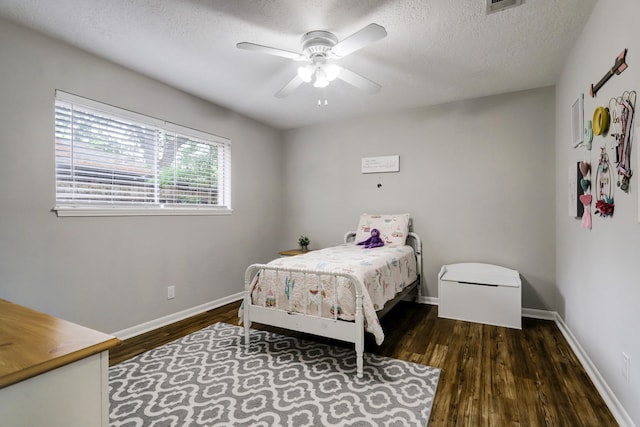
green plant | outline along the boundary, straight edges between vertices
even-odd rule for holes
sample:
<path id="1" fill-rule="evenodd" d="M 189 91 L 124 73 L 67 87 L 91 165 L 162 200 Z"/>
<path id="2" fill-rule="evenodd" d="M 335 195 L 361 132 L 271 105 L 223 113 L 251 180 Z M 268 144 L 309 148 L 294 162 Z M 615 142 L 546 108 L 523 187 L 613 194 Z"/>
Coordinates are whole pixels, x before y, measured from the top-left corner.
<path id="1" fill-rule="evenodd" d="M 298 240 L 299 246 L 303 248 L 304 248 L 308 247 L 310 243 L 310 239 L 307 236 L 301 235 Z"/>

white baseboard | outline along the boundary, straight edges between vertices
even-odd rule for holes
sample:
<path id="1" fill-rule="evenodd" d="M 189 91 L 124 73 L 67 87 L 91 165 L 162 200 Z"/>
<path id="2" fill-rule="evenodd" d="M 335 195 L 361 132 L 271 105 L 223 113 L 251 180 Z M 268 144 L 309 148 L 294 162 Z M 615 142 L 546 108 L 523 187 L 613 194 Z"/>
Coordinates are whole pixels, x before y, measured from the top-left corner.
<path id="1" fill-rule="evenodd" d="M 555 321 L 557 313 L 552 311 L 526 308 L 522 308 L 522 315 L 523 317 Z"/>
<path id="2" fill-rule="evenodd" d="M 178 312 L 132 327 L 111 333 L 111 334 L 122 340 L 130 338 L 176 322 L 204 312 L 242 299 L 244 295 L 244 291 L 243 291 L 236 294 L 200 305 Z"/>
<path id="3" fill-rule="evenodd" d="M 612 413 L 618 424 L 622 427 L 635 427 L 635 424 L 597 369 L 589 357 L 559 314 L 554 311 L 554 319 L 561 332 L 578 358 L 593 383 Z"/>
<path id="4" fill-rule="evenodd" d="M 418 302 L 423 304 L 434 305 L 438 305 L 438 299 L 434 297 L 422 296 L 421 296 Z"/>

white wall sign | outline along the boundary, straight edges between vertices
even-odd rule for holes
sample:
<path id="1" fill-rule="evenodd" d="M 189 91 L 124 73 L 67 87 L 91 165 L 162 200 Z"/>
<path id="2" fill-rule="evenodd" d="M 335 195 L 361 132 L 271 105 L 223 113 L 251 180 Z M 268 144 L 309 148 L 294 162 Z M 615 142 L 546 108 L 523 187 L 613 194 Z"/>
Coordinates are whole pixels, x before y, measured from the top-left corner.
<path id="1" fill-rule="evenodd" d="M 374 173 L 399 172 L 400 168 L 399 155 L 393 155 L 391 156 L 363 157 L 361 163 L 361 171 L 363 174 Z"/>

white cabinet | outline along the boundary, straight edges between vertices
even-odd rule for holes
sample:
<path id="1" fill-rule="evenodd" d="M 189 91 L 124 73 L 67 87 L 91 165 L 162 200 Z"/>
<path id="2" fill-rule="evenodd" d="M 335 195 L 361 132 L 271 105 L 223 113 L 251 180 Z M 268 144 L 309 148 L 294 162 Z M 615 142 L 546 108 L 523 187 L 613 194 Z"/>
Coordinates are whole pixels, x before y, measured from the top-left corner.
<path id="1" fill-rule="evenodd" d="M 118 338 L 0 299 L 0 427 L 109 427 L 108 371 L 108 350 L 119 343 Z"/>
<path id="2" fill-rule="evenodd" d="M 495 265 L 479 263 L 461 263 L 442 266 L 440 271 L 438 285 L 438 317 L 462 320 L 512 328 L 521 329 L 521 279 L 518 271 Z"/>
<path id="3" fill-rule="evenodd" d="M 108 427 L 108 351 L 99 353 L 6 387 L 0 390 L 0 425 L 8 427 L 29 427 L 36 426 L 59 427 Z"/>

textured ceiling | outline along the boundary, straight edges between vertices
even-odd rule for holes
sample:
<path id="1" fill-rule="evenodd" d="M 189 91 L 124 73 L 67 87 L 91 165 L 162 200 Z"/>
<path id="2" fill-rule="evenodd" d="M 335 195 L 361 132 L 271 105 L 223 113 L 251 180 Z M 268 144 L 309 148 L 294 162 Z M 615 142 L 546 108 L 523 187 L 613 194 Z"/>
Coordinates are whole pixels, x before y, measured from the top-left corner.
<path id="1" fill-rule="evenodd" d="M 0 0 L 0 15 L 205 99 L 281 129 L 287 129 L 371 113 L 440 104 L 451 101 L 552 85 L 560 74 L 565 55 L 582 29 L 596 0 L 525 0 L 523 5 L 486 16 L 486 0 L 107 0 Z M 388 36 L 340 60 L 340 64 L 381 84 L 383 90 L 371 96 L 341 81 L 334 81 L 326 90 L 303 85 L 287 98 L 279 99 L 272 96 L 292 78 L 299 64 L 287 59 L 236 49 L 236 43 L 246 41 L 299 52 L 301 35 L 312 30 L 330 30 L 341 40 L 370 23 L 376 23 L 386 28 Z M 328 106 L 317 107 L 317 99 L 328 99 Z"/>

